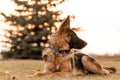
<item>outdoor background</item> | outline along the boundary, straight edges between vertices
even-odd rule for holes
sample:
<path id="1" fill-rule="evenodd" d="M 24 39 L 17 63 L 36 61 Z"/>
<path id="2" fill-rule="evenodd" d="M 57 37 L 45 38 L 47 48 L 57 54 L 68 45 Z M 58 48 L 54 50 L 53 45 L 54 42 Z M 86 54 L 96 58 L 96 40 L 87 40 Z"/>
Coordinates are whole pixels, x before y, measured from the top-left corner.
<path id="1" fill-rule="evenodd" d="M 53 32 L 56 31 L 60 24 L 62 20 L 68 16 L 69 14 L 71 17 L 71 28 L 76 31 L 77 35 L 88 43 L 88 44 L 85 48 L 81 49 L 82 52 L 96 58 L 100 64 L 104 66 L 105 67 L 115 67 L 117 71 L 115 74 L 111 74 L 107 76 L 93 75 L 80 76 L 71 78 L 64 78 L 58 77 L 57 80 L 120 80 L 120 9 L 119 11 L 120 5 L 120 1 L 118 0 L 0 0 L 0 80 L 12 80 L 14 79 L 10 79 L 14 77 L 18 80 L 56 80 L 56 78 L 52 78 L 30 77 L 26 77 L 26 75 L 31 74 L 32 74 L 37 71 L 43 71 L 44 64 L 44 60 L 40 60 L 41 58 L 41 53 L 44 48 L 49 46 L 47 42 Z"/>
<path id="2" fill-rule="evenodd" d="M 48 46 L 47 41 L 50 37 L 50 34 L 54 32 L 58 28 L 60 23 L 63 19 L 69 15 L 71 16 L 71 27 L 77 29 L 77 35 L 88 43 L 88 44 L 82 51 L 86 53 L 86 54 L 109 55 L 116 55 L 120 54 L 120 13 L 119 9 L 120 5 L 119 6 L 120 1 L 118 0 L 66 0 L 56 0 L 58 1 L 52 0 L 4 0 L 0 0 L 0 49 L 1 55 L 5 58 L 9 57 L 18 58 L 26 58 L 24 59 L 31 58 L 40 58 L 41 52 L 43 48 Z"/>

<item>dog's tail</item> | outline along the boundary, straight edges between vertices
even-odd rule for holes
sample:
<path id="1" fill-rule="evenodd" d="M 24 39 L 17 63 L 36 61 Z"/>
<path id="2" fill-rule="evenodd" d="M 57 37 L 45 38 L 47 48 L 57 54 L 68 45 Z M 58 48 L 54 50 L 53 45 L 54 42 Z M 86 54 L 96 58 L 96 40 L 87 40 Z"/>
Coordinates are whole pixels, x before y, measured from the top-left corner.
<path id="1" fill-rule="evenodd" d="M 103 68 L 107 70 L 111 73 L 115 73 L 117 71 L 116 68 L 112 67 L 105 67 Z"/>

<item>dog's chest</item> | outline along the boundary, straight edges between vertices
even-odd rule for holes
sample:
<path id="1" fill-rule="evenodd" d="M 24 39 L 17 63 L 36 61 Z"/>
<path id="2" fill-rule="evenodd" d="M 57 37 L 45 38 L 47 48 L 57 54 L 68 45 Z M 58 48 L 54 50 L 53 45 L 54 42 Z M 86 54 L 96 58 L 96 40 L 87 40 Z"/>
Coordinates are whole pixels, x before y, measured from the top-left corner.
<path id="1" fill-rule="evenodd" d="M 56 71 L 61 71 L 67 69 L 65 70 L 71 69 L 71 58 L 66 58 L 66 56 L 57 56 L 55 61 L 56 65 L 55 64 Z"/>

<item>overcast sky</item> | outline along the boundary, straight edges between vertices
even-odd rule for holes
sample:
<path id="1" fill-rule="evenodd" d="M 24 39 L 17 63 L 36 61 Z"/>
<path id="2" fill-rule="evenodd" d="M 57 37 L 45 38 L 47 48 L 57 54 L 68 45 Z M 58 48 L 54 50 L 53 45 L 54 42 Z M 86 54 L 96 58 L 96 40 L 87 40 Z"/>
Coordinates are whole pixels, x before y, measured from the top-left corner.
<path id="1" fill-rule="evenodd" d="M 92 52 L 98 54 L 111 53 L 109 54 L 120 53 L 120 8 L 120 0 L 69 0 L 69 3 L 64 3 L 64 5 L 59 8 L 63 10 L 64 10 L 64 17 L 70 14 L 71 15 L 76 15 L 76 19 L 71 22 L 71 25 L 74 26 L 82 26 L 83 30 L 84 29 L 86 30 L 83 32 L 79 32 L 78 35 L 82 38 L 88 42 L 88 44 L 83 50 L 86 52 Z"/>

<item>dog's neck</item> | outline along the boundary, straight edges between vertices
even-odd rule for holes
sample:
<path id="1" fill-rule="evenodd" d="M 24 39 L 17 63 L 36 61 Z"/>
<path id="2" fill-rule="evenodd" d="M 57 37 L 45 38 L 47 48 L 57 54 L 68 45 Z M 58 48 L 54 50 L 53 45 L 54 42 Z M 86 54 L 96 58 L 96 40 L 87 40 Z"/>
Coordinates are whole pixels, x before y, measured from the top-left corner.
<path id="1" fill-rule="evenodd" d="M 56 47 L 51 45 L 49 47 L 55 52 L 59 54 L 68 54 L 70 50 L 60 50 Z"/>

